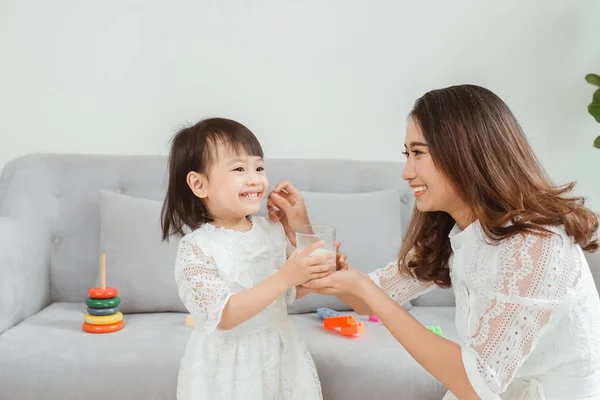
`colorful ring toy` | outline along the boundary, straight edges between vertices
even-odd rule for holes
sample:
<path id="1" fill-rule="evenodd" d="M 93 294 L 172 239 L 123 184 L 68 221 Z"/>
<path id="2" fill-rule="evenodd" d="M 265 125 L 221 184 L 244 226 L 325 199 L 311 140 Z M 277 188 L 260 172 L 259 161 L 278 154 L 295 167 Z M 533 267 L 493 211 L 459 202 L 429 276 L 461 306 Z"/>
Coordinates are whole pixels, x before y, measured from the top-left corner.
<path id="1" fill-rule="evenodd" d="M 124 327 L 123 321 L 118 322 L 118 323 L 110 325 L 95 325 L 89 324 L 85 322 L 81 325 L 84 331 L 90 333 L 109 333 L 117 331 Z"/>
<path id="2" fill-rule="evenodd" d="M 109 308 L 118 306 L 120 303 L 120 299 L 117 295 L 116 297 L 107 299 L 94 299 L 88 298 L 86 301 L 87 306 L 94 308 Z"/>
<path id="3" fill-rule="evenodd" d="M 96 288 L 91 288 L 88 290 L 88 294 L 90 298 L 97 299 L 104 299 L 116 297 L 118 295 L 118 291 L 116 288 L 110 287 L 105 287 L 107 288 L 103 289 L 100 287 L 94 287 Z"/>
<path id="4" fill-rule="evenodd" d="M 87 309 L 87 313 L 91 315 L 99 316 L 103 316 L 110 315 L 117 313 L 119 310 L 119 306 L 115 306 L 117 307 L 107 308 L 96 308 L 88 307 Z"/>
<path id="5" fill-rule="evenodd" d="M 120 311 L 116 313 L 111 315 L 101 316 L 96 316 L 88 314 L 85 314 L 84 319 L 87 323 L 94 325 L 109 325 L 117 323 L 123 320 L 123 315 Z"/>

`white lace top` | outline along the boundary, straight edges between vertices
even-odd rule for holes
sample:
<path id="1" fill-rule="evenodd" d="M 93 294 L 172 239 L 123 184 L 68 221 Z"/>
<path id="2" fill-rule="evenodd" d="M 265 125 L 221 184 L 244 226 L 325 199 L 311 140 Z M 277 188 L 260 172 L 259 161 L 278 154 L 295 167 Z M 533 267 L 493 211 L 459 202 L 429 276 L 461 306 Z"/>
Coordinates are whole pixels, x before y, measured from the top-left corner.
<path id="1" fill-rule="evenodd" d="M 304 342 L 299 338 L 287 312 L 287 305 L 297 297 L 293 287 L 256 316 L 232 329 L 225 331 L 217 329 L 224 307 L 232 295 L 256 285 L 277 271 L 286 260 L 287 241 L 282 225 L 268 221 L 264 218 L 252 218 L 252 228 L 247 233 L 221 228 L 208 224 L 181 238 L 175 268 L 175 278 L 181 299 L 194 318 L 194 327 L 180 365 L 177 394 L 178 400 L 215 399 L 242 400 L 322 400 L 321 390 L 316 368 Z"/>
<path id="2" fill-rule="evenodd" d="M 449 263 L 451 278 L 456 300 L 456 327 L 462 352 L 462 360 L 471 383 L 481 399 L 600 399 L 600 300 L 592 276 L 581 248 L 568 236 L 562 227 L 549 228 L 556 234 L 545 237 L 531 234 L 519 235 L 495 245 L 489 243 L 477 221 L 462 231 L 456 225 L 449 235 L 453 252 Z M 370 277 L 400 304 L 412 299 L 434 287 L 433 283 L 421 282 L 407 274 L 401 274 L 395 263 L 390 263 L 387 267 L 374 271 Z M 454 399 L 453 393 L 448 392 L 444 399 Z"/>

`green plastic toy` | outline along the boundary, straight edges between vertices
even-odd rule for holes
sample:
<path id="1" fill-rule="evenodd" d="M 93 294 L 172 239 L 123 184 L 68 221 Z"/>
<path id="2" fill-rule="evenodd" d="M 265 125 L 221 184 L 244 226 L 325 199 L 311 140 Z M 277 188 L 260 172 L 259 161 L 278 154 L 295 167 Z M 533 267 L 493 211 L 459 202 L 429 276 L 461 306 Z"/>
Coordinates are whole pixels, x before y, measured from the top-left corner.
<path id="1" fill-rule="evenodd" d="M 443 334 L 440 326 L 427 326 L 428 329 L 434 333 L 438 335 L 443 337 Z"/>

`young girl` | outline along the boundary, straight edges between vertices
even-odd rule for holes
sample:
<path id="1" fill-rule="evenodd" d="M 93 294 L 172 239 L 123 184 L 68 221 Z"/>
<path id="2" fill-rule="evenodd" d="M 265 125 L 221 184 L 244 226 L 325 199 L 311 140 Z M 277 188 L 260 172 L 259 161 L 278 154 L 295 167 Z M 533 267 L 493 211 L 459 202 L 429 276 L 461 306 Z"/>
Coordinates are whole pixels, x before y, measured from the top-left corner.
<path id="1" fill-rule="evenodd" d="M 325 243 L 319 242 L 299 253 L 294 252 L 286 261 L 287 239 L 282 225 L 252 215 L 258 212 L 268 186 L 263 160 L 263 151 L 255 136 L 244 126 L 234 121 L 223 119 L 208 119 L 180 131 L 173 139 L 169 162 L 169 184 L 162 211 L 163 240 L 174 234 L 182 236 L 175 265 L 175 275 L 180 297 L 194 318 L 194 327 L 180 365 L 177 395 L 178 400 L 289 400 L 294 399 L 309 400 L 322 399 L 320 384 L 314 363 L 305 345 L 298 336 L 287 313 L 287 305 L 307 292 L 299 286 L 309 280 L 326 276 L 336 261 L 323 256 L 309 257 L 311 252 Z"/>
<path id="2" fill-rule="evenodd" d="M 319 293 L 336 295 L 360 313 L 376 313 L 392 334 L 419 363 L 450 390 L 444 399 L 494 399 L 535 400 L 600 399 L 600 299 L 583 252 L 597 250 L 598 217 L 584 206 L 584 199 L 567 196 L 573 185 L 558 187 L 551 184 L 538 163 L 517 121 L 505 103 L 489 90 L 471 84 L 430 91 L 417 101 L 408 121 L 405 142 L 406 165 L 402 176 L 414 190 L 416 207 L 398 259 L 368 276 L 350 267 L 306 284 Z M 459 339 L 457 343 L 432 333 L 399 305 L 437 287 L 452 286 L 456 299 L 456 328 Z M 282 183 L 269 200 L 271 218 L 289 224 L 308 223 L 302 196 L 288 183 Z"/>

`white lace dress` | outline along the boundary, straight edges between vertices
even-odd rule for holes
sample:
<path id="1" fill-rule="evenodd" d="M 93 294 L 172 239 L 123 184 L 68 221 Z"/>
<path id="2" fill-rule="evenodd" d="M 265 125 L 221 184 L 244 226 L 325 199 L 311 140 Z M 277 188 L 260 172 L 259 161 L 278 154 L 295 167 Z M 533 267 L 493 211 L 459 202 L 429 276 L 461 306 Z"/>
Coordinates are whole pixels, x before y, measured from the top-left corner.
<path id="1" fill-rule="evenodd" d="M 250 231 L 242 232 L 218 228 L 208 224 L 181 238 L 175 268 L 175 275 L 180 297 L 194 318 L 194 326 L 179 367 L 177 400 L 311 400 L 322 399 L 321 388 L 315 366 L 305 344 L 298 336 L 287 312 L 287 307 L 296 297 L 295 288 L 290 289 L 262 312 L 231 330 L 223 331 L 217 328 L 224 307 L 233 294 L 254 286 L 275 272 L 285 261 L 287 240 L 281 223 L 275 224 L 263 218 L 255 217 Z"/>
<path id="2" fill-rule="evenodd" d="M 555 235 L 544 237 L 531 234 L 519 235 L 495 245 L 488 244 L 479 223 L 475 222 L 462 231 L 456 226 L 449 235 L 453 252 L 450 262 L 451 277 L 456 300 L 456 314 L 455 321 L 464 366 L 471 383 L 481 399 L 545 400 L 600 399 L 600 300 L 590 271 L 581 249 L 560 226 L 551 228 Z M 390 263 L 387 267 L 374 271 L 370 277 L 400 304 L 434 288 L 434 284 L 417 281 L 409 275 L 399 273 L 395 263 Z M 443 399 L 456 399 L 449 391 Z"/>

